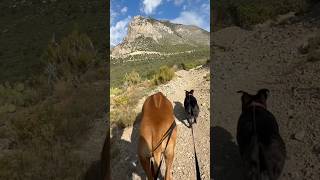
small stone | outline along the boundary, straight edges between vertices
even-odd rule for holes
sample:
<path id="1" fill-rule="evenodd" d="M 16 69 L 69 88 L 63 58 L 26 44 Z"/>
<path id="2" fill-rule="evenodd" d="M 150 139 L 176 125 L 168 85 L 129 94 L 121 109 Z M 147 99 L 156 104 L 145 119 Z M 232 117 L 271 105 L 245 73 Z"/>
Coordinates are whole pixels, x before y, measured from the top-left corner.
<path id="1" fill-rule="evenodd" d="M 294 135 L 294 138 L 297 140 L 302 141 L 303 140 L 305 135 L 305 131 L 301 130 L 303 131 L 300 131 Z"/>
<path id="2" fill-rule="evenodd" d="M 289 109 L 288 112 L 288 116 L 292 116 L 294 114 L 294 110 L 293 109 Z"/>

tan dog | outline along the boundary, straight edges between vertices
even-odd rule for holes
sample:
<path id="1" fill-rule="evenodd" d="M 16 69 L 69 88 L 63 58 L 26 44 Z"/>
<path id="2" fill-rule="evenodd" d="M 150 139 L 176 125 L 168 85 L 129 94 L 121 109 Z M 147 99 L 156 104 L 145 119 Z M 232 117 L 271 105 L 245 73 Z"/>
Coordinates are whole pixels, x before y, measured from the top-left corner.
<path id="1" fill-rule="evenodd" d="M 144 103 L 142 110 L 142 115 L 139 133 L 138 154 L 143 168 L 146 173 L 149 180 L 152 180 L 156 178 L 155 175 L 159 165 L 161 158 L 161 153 L 164 152 L 164 158 L 166 166 L 165 180 L 172 180 L 172 174 L 174 154 L 174 150 L 176 142 L 177 130 L 175 123 L 173 109 L 171 102 L 160 92 L 155 94 L 148 97 Z M 171 130 L 172 128 L 172 134 L 167 136 L 166 137 L 167 132 Z M 151 163 L 152 153 L 155 162 Z M 150 166 L 153 164 L 153 168 Z M 165 148 L 167 143 L 167 148 Z"/>

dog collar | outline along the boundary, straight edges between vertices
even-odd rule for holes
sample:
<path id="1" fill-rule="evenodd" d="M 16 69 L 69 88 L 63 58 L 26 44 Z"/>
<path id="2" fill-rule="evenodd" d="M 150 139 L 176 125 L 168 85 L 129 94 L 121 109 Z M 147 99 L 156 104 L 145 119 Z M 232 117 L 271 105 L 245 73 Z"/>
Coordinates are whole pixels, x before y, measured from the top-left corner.
<path id="1" fill-rule="evenodd" d="M 261 107 L 265 109 L 267 109 L 265 105 L 261 103 L 254 101 L 253 102 L 252 101 L 248 107 L 256 106 L 254 107 L 258 106 L 256 107 Z"/>

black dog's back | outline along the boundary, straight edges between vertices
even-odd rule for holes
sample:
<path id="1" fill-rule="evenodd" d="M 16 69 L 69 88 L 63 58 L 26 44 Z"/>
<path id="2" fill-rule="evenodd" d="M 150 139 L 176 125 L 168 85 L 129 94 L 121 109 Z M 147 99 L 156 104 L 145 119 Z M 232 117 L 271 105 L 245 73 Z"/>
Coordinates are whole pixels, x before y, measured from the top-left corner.
<path id="1" fill-rule="evenodd" d="M 186 91 L 186 96 L 184 102 L 184 107 L 187 114 L 187 118 L 188 120 L 194 118 L 196 120 L 198 116 L 200 109 L 199 111 L 199 106 L 198 106 L 196 98 L 193 96 L 193 92 L 195 91 L 191 90 L 190 92 Z"/>
<path id="2" fill-rule="evenodd" d="M 258 141 L 264 144 L 264 145 L 268 145 L 270 144 L 272 139 L 275 136 L 279 135 L 279 128 L 274 116 L 268 111 L 259 107 L 255 107 L 255 112 L 253 112 L 253 108 L 246 111 L 242 113 L 239 119 L 238 126 L 238 136 L 240 137 L 237 137 L 240 144 L 242 144 L 238 146 L 247 145 L 250 143 L 250 138 L 254 132 L 253 125 L 253 116 L 255 116 L 256 120 L 256 132 L 258 137 Z"/>
<path id="3" fill-rule="evenodd" d="M 285 159 L 286 154 L 285 145 L 279 133 L 279 128 L 276 120 L 274 116 L 265 108 L 261 105 L 262 106 L 244 106 L 238 122 L 237 133 L 237 140 L 241 156 L 245 164 L 247 176 L 247 179 L 253 180 L 258 179 L 258 175 L 263 180 L 276 180 L 280 175 L 284 165 Z M 261 103 L 265 105 L 265 102 Z"/>

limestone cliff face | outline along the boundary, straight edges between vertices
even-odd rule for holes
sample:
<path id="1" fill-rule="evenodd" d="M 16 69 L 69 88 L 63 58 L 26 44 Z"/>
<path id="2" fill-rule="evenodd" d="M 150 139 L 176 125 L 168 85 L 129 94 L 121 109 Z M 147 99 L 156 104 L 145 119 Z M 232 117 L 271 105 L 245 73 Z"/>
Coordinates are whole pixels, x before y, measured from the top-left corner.
<path id="1" fill-rule="evenodd" d="M 111 50 L 111 56 L 114 58 L 118 58 L 125 57 L 132 53 L 139 51 L 140 52 L 158 52 L 163 53 L 177 51 L 191 50 L 195 49 L 200 46 L 209 46 L 210 38 L 209 32 L 206 31 L 198 27 L 189 25 L 175 24 L 168 21 L 157 20 L 140 16 L 135 16 L 131 22 L 129 23 L 127 36 L 124 38 L 123 42 L 118 45 Z"/>

